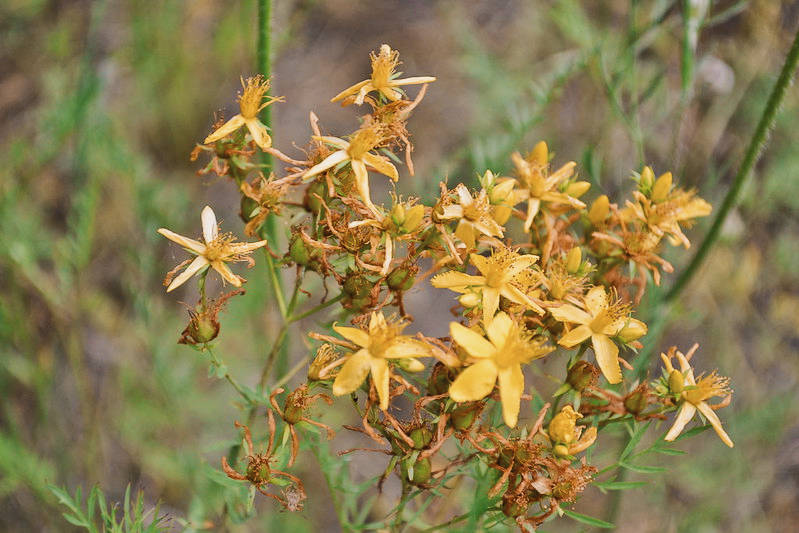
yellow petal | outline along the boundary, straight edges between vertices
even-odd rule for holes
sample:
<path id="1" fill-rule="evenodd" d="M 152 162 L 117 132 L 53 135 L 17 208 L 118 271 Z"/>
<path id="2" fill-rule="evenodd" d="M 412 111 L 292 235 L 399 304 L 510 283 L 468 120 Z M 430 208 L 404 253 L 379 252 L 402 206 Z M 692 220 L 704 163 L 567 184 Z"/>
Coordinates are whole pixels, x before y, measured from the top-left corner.
<path id="1" fill-rule="evenodd" d="M 585 325 L 581 325 L 566 333 L 557 343 L 567 348 L 570 348 L 584 341 L 592 335 L 591 329 Z"/>
<path id="2" fill-rule="evenodd" d="M 306 180 L 339 164 L 344 161 L 348 160 L 349 158 L 348 154 L 343 150 L 334 152 L 328 156 L 322 161 L 308 170 L 303 175 L 303 179 Z"/>
<path id="3" fill-rule="evenodd" d="M 432 352 L 430 346 L 419 340 L 408 337 L 398 337 L 393 340 L 389 346 L 383 353 L 383 357 L 388 358 L 398 358 L 421 357 L 431 356 Z"/>
<path id="4" fill-rule="evenodd" d="M 692 419 L 696 411 L 696 407 L 686 401 L 682 403 L 681 407 L 675 420 L 667 435 L 663 439 L 667 441 L 672 441 L 676 439 L 690 420 Z"/>
<path id="5" fill-rule="evenodd" d="M 532 225 L 534 219 L 538 212 L 540 208 L 540 200 L 537 198 L 532 198 L 528 200 L 528 207 L 527 216 L 525 221 L 524 228 L 525 232 L 529 232 Z"/>
<path id="6" fill-rule="evenodd" d="M 348 357 L 347 361 L 342 366 L 333 384 L 333 393 L 337 396 L 348 394 L 356 390 L 364 380 L 369 372 L 371 367 L 371 357 L 367 350 L 359 350 Z"/>
<path id="7" fill-rule="evenodd" d="M 336 102 L 342 100 L 347 97 L 353 95 L 358 94 L 361 89 L 367 85 L 371 83 L 371 80 L 364 80 L 344 90 L 329 101 Z"/>
<path id="8" fill-rule="evenodd" d="M 483 287 L 483 324 L 490 324 L 499 308 L 499 291 L 491 287 Z"/>
<path id="9" fill-rule="evenodd" d="M 552 307 L 548 309 L 555 319 L 559 321 L 580 324 L 588 324 L 592 321 L 592 317 L 584 311 L 570 304 L 565 304 L 558 307 Z"/>
<path id="10" fill-rule="evenodd" d="M 483 276 L 487 275 L 491 269 L 491 264 L 488 258 L 476 253 L 472 253 L 469 257 L 471 262 L 478 270 Z"/>
<path id="11" fill-rule="evenodd" d="M 218 235 L 218 226 L 216 217 L 211 207 L 206 205 L 201 212 L 201 218 L 203 234 L 203 237 L 206 243 L 209 243 L 215 239 Z"/>
<path id="12" fill-rule="evenodd" d="M 721 421 L 712 408 L 706 402 L 700 402 L 696 407 L 707 419 L 717 434 L 724 443 L 731 448 L 735 446 L 729 435 L 723 429 Z"/>
<path id="13" fill-rule="evenodd" d="M 378 358 L 371 358 L 370 363 L 372 378 L 376 388 L 380 402 L 380 408 L 383 410 L 387 410 L 389 403 L 389 368 L 386 360 Z"/>
<path id="14" fill-rule="evenodd" d="M 461 372 L 450 386 L 449 391 L 450 397 L 457 402 L 477 401 L 485 397 L 491 393 L 497 380 L 497 369 L 493 361 L 487 360 L 482 360 Z"/>
<path id="15" fill-rule="evenodd" d="M 272 143 L 271 138 L 267 132 L 267 127 L 256 118 L 246 120 L 246 125 L 255 142 L 262 150 L 266 150 L 271 147 Z"/>
<path id="16" fill-rule="evenodd" d="M 486 333 L 490 341 L 495 347 L 500 348 L 504 346 L 511 330 L 514 326 L 513 322 L 505 312 L 498 312 L 486 327 Z"/>
<path id="17" fill-rule="evenodd" d="M 618 358 L 618 348 L 614 342 L 607 336 L 595 333 L 592 337 L 592 344 L 594 349 L 597 362 L 603 374 L 610 384 L 615 384 L 621 382 L 622 378 L 621 370 Z"/>
<path id="18" fill-rule="evenodd" d="M 356 188 L 363 201 L 371 208 L 373 208 L 373 204 L 370 197 L 370 187 L 367 169 L 363 161 L 359 160 L 352 160 L 351 163 L 353 171 L 355 175 L 355 180 Z"/>
<path id="19" fill-rule="evenodd" d="M 204 254 L 206 250 L 206 246 L 198 241 L 183 236 L 164 228 L 158 229 L 158 233 L 178 244 L 195 254 L 200 255 Z"/>
<path id="20" fill-rule="evenodd" d="M 506 284 L 500 292 L 500 295 L 518 304 L 527 306 L 530 309 L 539 314 L 544 314 L 545 310 L 536 303 L 522 291 L 510 284 Z"/>
<path id="21" fill-rule="evenodd" d="M 464 219 L 461 219 L 458 224 L 456 228 L 455 234 L 469 249 L 473 249 L 475 246 L 475 242 L 476 238 L 474 228 L 472 224 Z"/>
<path id="22" fill-rule="evenodd" d="M 537 143 L 531 152 L 528 157 L 528 161 L 539 166 L 543 166 L 549 163 L 548 149 L 547 145 L 545 141 L 541 141 Z"/>
<path id="23" fill-rule="evenodd" d="M 394 80 L 390 80 L 389 84 L 393 86 L 401 86 L 415 84 L 433 83 L 437 78 L 430 76 L 422 76 L 420 77 L 413 77 L 401 79 Z"/>
<path id="24" fill-rule="evenodd" d="M 366 153 L 361 157 L 365 164 L 373 168 L 380 173 L 389 177 L 396 182 L 399 177 L 397 168 L 385 158 L 371 153 Z"/>
<path id="25" fill-rule="evenodd" d="M 212 268 L 217 271 L 224 280 L 230 283 L 236 287 L 240 287 L 242 283 L 241 278 L 233 273 L 227 265 L 223 262 L 218 260 L 211 263 Z"/>
<path id="26" fill-rule="evenodd" d="M 312 139 L 345 151 L 349 148 L 350 144 L 349 142 L 341 138 L 332 136 L 312 136 Z"/>
<path id="27" fill-rule="evenodd" d="M 470 329 L 453 321 L 450 325 L 450 335 L 455 342 L 467 351 L 470 356 L 477 358 L 490 358 L 494 356 L 495 352 L 494 346 L 482 336 Z"/>
<path id="28" fill-rule="evenodd" d="M 510 267 L 507 268 L 506 273 L 507 278 L 511 278 L 515 276 L 532 265 L 538 260 L 538 256 L 534 255 L 523 255 L 516 257 Z"/>
<path id="29" fill-rule="evenodd" d="M 517 424 L 520 407 L 521 396 L 524 390 L 524 377 L 519 365 L 513 365 L 508 368 L 499 370 L 498 375 L 499 388 L 504 422 L 509 428 L 514 428 Z"/>
<path id="30" fill-rule="evenodd" d="M 470 286 L 482 286 L 485 282 L 485 278 L 481 276 L 474 276 L 455 271 L 448 271 L 434 276 L 431 280 L 431 284 L 437 288 L 451 288 L 460 287 L 464 288 Z"/>
<path id="31" fill-rule="evenodd" d="M 206 258 L 202 256 L 198 256 L 190 263 L 184 271 L 171 282 L 166 291 L 170 292 L 184 283 L 194 275 L 207 266 L 209 263 Z"/>
<path id="32" fill-rule="evenodd" d="M 241 115 L 237 114 L 205 139 L 204 144 L 214 142 L 238 130 L 241 126 L 245 124 L 245 120 Z"/>
<path id="33" fill-rule="evenodd" d="M 367 332 L 358 328 L 338 326 L 334 324 L 333 329 L 341 336 L 359 346 L 364 348 L 369 346 L 369 336 Z"/>
<path id="34" fill-rule="evenodd" d="M 586 306 L 592 316 L 596 317 L 600 312 L 608 307 L 608 296 L 603 286 L 593 286 L 585 296 L 584 299 Z"/>

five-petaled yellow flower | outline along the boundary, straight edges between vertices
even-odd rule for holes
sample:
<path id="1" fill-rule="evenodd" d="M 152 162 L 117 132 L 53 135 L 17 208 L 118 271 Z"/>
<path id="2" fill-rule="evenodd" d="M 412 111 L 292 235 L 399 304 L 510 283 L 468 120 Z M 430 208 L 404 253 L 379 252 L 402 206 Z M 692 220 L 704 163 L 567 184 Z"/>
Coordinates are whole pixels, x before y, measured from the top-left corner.
<path id="1" fill-rule="evenodd" d="M 464 294 L 475 293 L 480 295 L 482 303 L 483 321 L 486 325 L 491 321 L 499 307 L 500 295 L 517 304 L 524 305 L 540 314 L 544 313 L 543 309 L 534 301 L 514 284 L 514 278 L 537 261 L 538 257 L 534 255 L 521 255 L 506 248 L 499 248 L 489 257 L 485 257 L 478 254 L 471 254 L 470 259 L 481 275 L 471 275 L 455 271 L 449 271 L 435 276 L 431 281 L 432 285 L 437 288 L 446 288 Z"/>
<path id="2" fill-rule="evenodd" d="M 530 231 L 534 218 L 543 204 L 568 205 L 580 209 L 584 208 L 585 204 L 572 195 L 571 191 L 559 192 L 558 186 L 573 175 L 576 163 L 572 161 L 567 163 L 557 170 L 550 174 L 549 167 L 549 156 L 547 144 L 542 140 L 536 145 L 528 156 L 524 159 L 518 152 L 512 153 L 512 160 L 516 168 L 516 172 L 520 185 L 519 189 L 520 199 L 527 201 L 527 213 L 524 228 L 526 232 Z M 577 188 L 583 194 L 588 188 L 587 182 L 576 182 Z"/>
<path id="3" fill-rule="evenodd" d="M 327 170 L 345 162 L 349 162 L 355 175 L 356 188 L 362 199 L 373 212 L 377 213 L 377 209 L 371 201 L 367 167 L 368 166 L 387 176 L 396 182 L 399 178 L 397 168 L 384 157 L 370 152 L 383 140 L 379 124 L 367 124 L 356 132 L 349 141 L 337 137 L 323 136 L 313 138 L 338 149 L 316 165 L 312 167 L 303 175 L 303 179 L 307 180 Z"/>
<path id="4" fill-rule="evenodd" d="M 690 248 L 690 243 L 680 227 L 680 222 L 689 227 L 694 218 L 707 216 L 712 212 L 712 206 L 703 199 L 697 196 L 695 190 L 685 190 L 677 187 L 672 188 L 672 174 L 668 172 L 659 177 L 654 183 L 649 197 L 638 191 L 632 192 L 637 202 L 627 201 L 627 206 L 621 213 L 626 220 L 636 219 L 646 224 L 652 233 L 660 237 L 667 236 L 672 245 L 682 244 L 686 248 Z M 652 170 L 646 166 L 641 175 L 653 175 Z"/>
<path id="5" fill-rule="evenodd" d="M 676 356 L 681 370 L 676 370 L 671 363 L 671 355 L 661 354 L 668 380 L 670 392 L 678 395 L 681 401 L 678 414 L 671 428 L 665 437 L 666 442 L 675 440 L 695 414 L 697 410 L 707 419 L 721 440 L 729 447 L 733 447 L 734 443 L 724 430 L 720 420 L 713 408 L 705 401 L 715 396 L 726 396 L 728 403 L 731 393 L 728 384 L 728 378 L 718 376 L 715 372 L 695 379 L 692 367 L 689 362 L 698 347 L 696 343 L 686 355 L 676 350 Z"/>
<path id="6" fill-rule="evenodd" d="M 160 228 L 158 232 L 167 238 L 181 245 L 188 251 L 198 256 L 168 285 L 167 292 L 171 291 L 183 284 L 192 276 L 206 269 L 209 265 L 221 275 L 224 280 L 237 287 L 241 286 L 243 279 L 233 273 L 226 263 L 240 261 L 252 261 L 247 256 L 258 248 L 264 246 L 267 241 L 250 242 L 235 242 L 235 238 L 230 234 L 219 234 L 216 216 L 210 206 L 205 206 L 201 214 L 203 237 L 203 242 L 182 236 L 164 228 Z"/>
<path id="7" fill-rule="evenodd" d="M 370 372 L 380 400 L 380 409 L 387 410 L 389 403 L 389 381 L 390 371 L 387 359 L 399 359 L 431 356 L 431 349 L 426 343 L 408 336 L 400 335 L 406 324 L 401 323 L 388 323 L 382 313 L 372 312 L 368 330 L 334 325 L 333 329 L 344 338 L 361 348 L 350 355 L 339 372 L 333 384 L 333 393 L 338 396 L 354 392 L 361 384 Z M 409 367 L 422 369 L 421 363 L 411 359 Z"/>
<path id="8" fill-rule="evenodd" d="M 267 127 L 258 119 L 258 115 L 262 109 L 277 101 L 283 101 L 283 97 L 274 97 L 266 95 L 270 87 L 270 81 L 258 75 L 247 79 L 246 83 L 241 79 L 243 93 L 239 95 L 238 100 L 240 108 L 240 112 L 211 134 L 204 140 L 204 144 L 217 141 L 239 129 L 243 125 L 247 127 L 255 143 L 263 150 L 270 148 L 272 143 L 271 138 L 267 132 Z"/>
<path id="9" fill-rule="evenodd" d="M 435 77 L 427 76 L 396 79 L 395 69 L 399 64 L 399 53 L 391 49 L 389 45 L 383 43 L 378 54 L 370 53 L 372 68 L 371 78 L 358 83 L 346 89 L 334 97 L 331 102 L 343 100 L 351 96 L 355 96 L 354 102 L 359 105 L 363 103 L 365 96 L 372 91 L 377 91 L 391 101 L 396 101 L 402 98 L 403 93 L 396 87 L 415 84 L 424 84 L 436 81 Z"/>
<path id="10" fill-rule="evenodd" d="M 612 384 L 621 382 L 622 376 L 618 358 L 619 348 L 610 337 L 619 335 L 626 341 L 634 340 L 646 334 L 647 328 L 643 322 L 628 316 L 629 307 L 616 299 L 612 300 L 602 286 L 596 286 L 591 288 L 584 297 L 585 310 L 569 304 L 549 308 L 550 312 L 558 321 L 578 324 L 578 326 L 567 333 L 559 340 L 559 344 L 568 348 L 574 347 L 589 338 L 591 339 L 597 362 L 605 378 Z"/>
<path id="11" fill-rule="evenodd" d="M 458 197 L 459 203 L 444 206 L 439 218 L 443 220 L 458 220 L 455 234 L 469 249 L 473 249 L 480 234 L 492 237 L 503 237 L 503 227 L 494 219 L 493 210 L 489 200 L 487 191 L 482 188 L 476 198 L 472 196 L 464 184 L 460 183 L 455 190 Z"/>
<path id="12" fill-rule="evenodd" d="M 450 324 L 450 332 L 452 339 L 466 351 L 476 362 L 462 371 L 451 385 L 449 391 L 450 397 L 457 402 L 477 401 L 489 395 L 498 381 L 504 421 L 511 428 L 516 426 L 524 387 L 524 377 L 520 366 L 549 353 L 555 348 L 533 338 L 517 324 L 505 312 L 499 312 L 485 328 L 488 339 L 473 330 L 454 322 Z"/>

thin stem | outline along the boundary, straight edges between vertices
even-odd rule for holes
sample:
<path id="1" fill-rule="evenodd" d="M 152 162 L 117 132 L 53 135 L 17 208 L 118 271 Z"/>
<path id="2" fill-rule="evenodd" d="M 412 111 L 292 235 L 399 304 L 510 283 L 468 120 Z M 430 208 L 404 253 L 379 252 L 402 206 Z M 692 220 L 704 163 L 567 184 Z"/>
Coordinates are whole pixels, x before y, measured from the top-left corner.
<path id="1" fill-rule="evenodd" d="M 282 287 L 282 283 L 278 275 L 276 266 L 272 257 L 268 250 L 264 249 L 270 281 L 278 306 L 281 316 L 285 320 L 287 317 L 287 308 Z M 268 231 L 264 231 L 265 236 L 270 242 L 272 242 L 269 238 Z"/>
<path id="2" fill-rule="evenodd" d="M 768 136 L 774 125 L 777 113 L 795 74 L 799 60 L 799 29 L 796 34 L 791 48 L 787 56 L 779 77 L 774 86 L 748 147 L 742 164 L 734 179 L 731 187 L 724 199 L 708 232 L 699 248 L 689 264 L 666 295 L 664 301 L 669 302 L 675 299 L 682 291 L 704 262 L 710 250 L 718 239 L 720 231 L 730 211 L 737 205 L 740 192 L 750 175 L 753 168 L 760 158 L 768 141 Z"/>
<path id="3" fill-rule="evenodd" d="M 298 315 L 290 317 L 288 320 L 290 324 L 291 323 L 301 320 L 322 310 L 338 302 L 344 297 L 343 292 L 335 297 L 325 302 L 321 303 L 314 307 Z"/>
<path id="4" fill-rule="evenodd" d="M 226 371 L 224 375 L 225 378 L 249 405 L 252 401 L 251 397 L 238 382 L 237 380 Z M 204 348 L 209 354 L 213 365 L 218 368 L 223 366 L 223 362 L 217 358 L 210 345 L 206 343 L 204 344 Z"/>

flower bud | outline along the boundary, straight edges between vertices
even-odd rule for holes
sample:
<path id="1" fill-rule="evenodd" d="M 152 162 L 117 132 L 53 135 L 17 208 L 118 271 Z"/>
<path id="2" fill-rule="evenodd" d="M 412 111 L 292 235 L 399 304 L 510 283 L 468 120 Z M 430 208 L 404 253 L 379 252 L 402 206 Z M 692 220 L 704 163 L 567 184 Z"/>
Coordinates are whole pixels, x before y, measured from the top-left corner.
<path id="1" fill-rule="evenodd" d="M 422 372 L 425 368 L 424 364 L 418 360 L 414 358 L 402 358 L 396 360 L 398 366 L 402 369 L 409 372 Z"/>
<path id="2" fill-rule="evenodd" d="M 549 425 L 549 436 L 553 442 L 568 445 L 576 440 L 576 420 L 583 416 L 575 411 L 570 405 L 566 405 L 558 414 L 554 416 Z"/>
<path id="3" fill-rule="evenodd" d="M 659 203 L 663 201 L 667 198 L 672 186 L 672 176 L 671 172 L 666 172 L 656 180 L 652 189 L 651 200 L 656 203 Z"/>
<path id="4" fill-rule="evenodd" d="M 600 195 L 592 204 L 588 213 L 588 217 L 592 225 L 597 226 L 603 223 L 607 218 L 609 214 L 609 199 L 607 195 Z"/>
<path id="5" fill-rule="evenodd" d="M 654 183 L 655 179 L 654 174 L 652 170 L 649 166 L 645 166 L 641 173 L 639 183 L 639 190 L 644 193 L 650 190 Z"/>
<path id="6" fill-rule="evenodd" d="M 557 456 L 562 458 L 567 457 L 570 455 L 567 446 L 563 444 L 558 444 L 553 447 L 553 454 Z"/>
<path id="7" fill-rule="evenodd" d="M 568 273 L 573 274 L 577 273 L 581 266 L 582 262 L 582 255 L 580 246 L 575 246 L 568 252 L 566 260 L 566 269 Z"/>
<path id="8" fill-rule="evenodd" d="M 467 308 L 472 308 L 476 306 L 480 303 L 481 299 L 479 295 L 475 293 L 466 293 L 459 297 L 458 301 L 463 307 Z"/>
<path id="9" fill-rule="evenodd" d="M 590 188 L 590 183 L 585 181 L 577 181 L 568 185 L 565 191 L 570 197 L 578 198 L 586 193 Z"/>
<path id="10" fill-rule="evenodd" d="M 587 387 L 595 385 L 598 379 L 599 373 L 598 369 L 592 364 L 586 361 L 579 360 L 568 371 L 566 381 L 574 390 L 581 392 L 587 388 Z"/>
<path id="11" fill-rule="evenodd" d="M 685 380 L 682 373 L 675 369 L 670 372 L 668 379 L 669 389 L 671 393 L 675 394 L 679 394 L 683 393 Z"/>
<path id="12" fill-rule="evenodd" d="M 643 336 L 647 333 L 648 329 L 645 323 L 639 320 L 630 317 L 624 327 L 615 335 L 621 340 L 626 343 L 633 341 Z"/>
<path id="13" fill-rule="evenodd" d="M 534 164 L 541 166 L 548 164 L 549 160 L 547 143 L 545 141 L 541 141 L 537 143 L 531 152 L 528 157 L 528 161 Z"/>

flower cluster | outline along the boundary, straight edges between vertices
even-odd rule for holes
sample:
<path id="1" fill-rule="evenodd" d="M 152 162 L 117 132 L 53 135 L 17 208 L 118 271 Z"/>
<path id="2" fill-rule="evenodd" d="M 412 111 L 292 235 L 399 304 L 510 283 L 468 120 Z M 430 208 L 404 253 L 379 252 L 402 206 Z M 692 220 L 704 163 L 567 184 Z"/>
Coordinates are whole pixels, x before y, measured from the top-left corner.
<path id="1" fill-rule="evenodd" d="M 210 153 L 211 160 L 201 172 L 227 177 L 239 189 L 244 233 L 262 240 L 242 243 L 220 232 L 211 208 L 202 210 L 202 240 L 191 239 L 162 228 L 159 232 L 197 257 L 179 275 L 168 275 L 168 292 L 199 274 L 202 295 L 193 319 L 206 312 L 205 279 L 210 267 L 236 288 L 245 280 L 231 271 L 227 263 L 246 260 L 260 247 L 270 268 L 296 266 L 296 288 L 284 316 L 287 324 L 339 302 L 350 324 L 333 323 L 331 330 L 310 333 L 321 344 L 307 371 L 308 381 L 288 395 L 281 410 L 276 398 L 284 389 L 275 389 L 269 399 L 270 443 L 267 454 L 256 455 L 246 426 L 248 473 L 240 474 L 223 460 L 225 472 L 292 508 L 287 498 L 263 491 L 276 474 L 289 481 L 294 500 L 306 498 L 300 480 L 271 468 L 275 411 L 289 427 L 291 439 L 290 467 L 299 452 L 300 433 L 295 426 L 304 421 L 334 434 L 333 429 L 308 417 L 306 410 L 315 398 L 333 403 L 320 389 L 351 398 L 362 426 L 352 428 L 388 448 L 377 450 L 391 457 L 386 475 L 394 469 L 404 485 L 425 489 L 439 486 L 449 476 L 467 474 L 464 465 L 480 461 L 498 474 L 489 496 L 502 496 L 497 508 L 520 525 L 538 525 L 572 502 L 594 479 L 597 469 L 580 455 L 597 442 L 599 430 L 612 423 L 664 419 L 671 410 L 679 413 L 664 440 L 673 441 L 698 410 L 713 426 L 726 445 L 733 446 L 714 411 L 730 402 L 727 380 L 714 373 L 695 377 L 689 362 L 696 348 L 684 354 L 673 349 L 663 356 L 665 377 L 651 383 L 638 381 L 626 359 L 634 355 L 648 329 L 645 323 L 633 316 L 650 280 L 657 285 L 674 268 L 659 255 L 664 244 L 690 246 L 683 229 L 712 210 L 695 192 L 675 186 L 670 172 L 657 177 L 649 166 L 634 175 L 636 188 L 622 207 L 601 194 L 590 200 L 590 183 L 579 179 L 575 161 L 557 163 L 545 141 L 535 145 L 529 154 L 513 153 L 510 175 L 482 169 L 475 187 L 441 182 L 437 198 L 403 198 L 394 191 L 379 201 L 373 191 L 402 179 L 401 167 L 413 175 L 412 146 L 406 122 L 436 78 L 428 76 L 400 78 L 398 53 L 385 44 L 371 56 L 372 76 L 337 94 L 331 101 L 368 108 L 353 132 L 336 136 L 324 134 L 317 116 L 311 113 L 308 149 L 296 159 L 275 148 L 257 112 L 282 98 L 268 96 L 269 81 L 257 76 L 243 82 L 239 114 L 218 126 L 192 154 Z M 404 305 L 404 293 L 422 284 L 454 298 L 448 337 L 437 338 L 403 332 L 413 319 Z M 530 400 L 544 402 L 530 385 L 531 372 L 541 358 L 561 358 L 568 370 L 553 399 L 570 399 L 559 411 L 546 404 L 532 424 L 523 423 Z M 293 316 L 301 286 L 311 272 L 323 280 L 324 300 L 310 312 Z M 184 341 L 205 348 L 219 334 L 218 307 L 211 304 L 213 320 L 204 334 L 184 333 Z M 291 225 L 285 252 L 268 228 L 269 218 L 282 214 Z M 259 152 L 279 163 L 265 176 Z M 720 405 L 706 403 L 713 395 L 726 398 Z M 413 100 L 404 90 L 420 84 Z M 339 295 L 328 298 L 332 286 Z"/>

